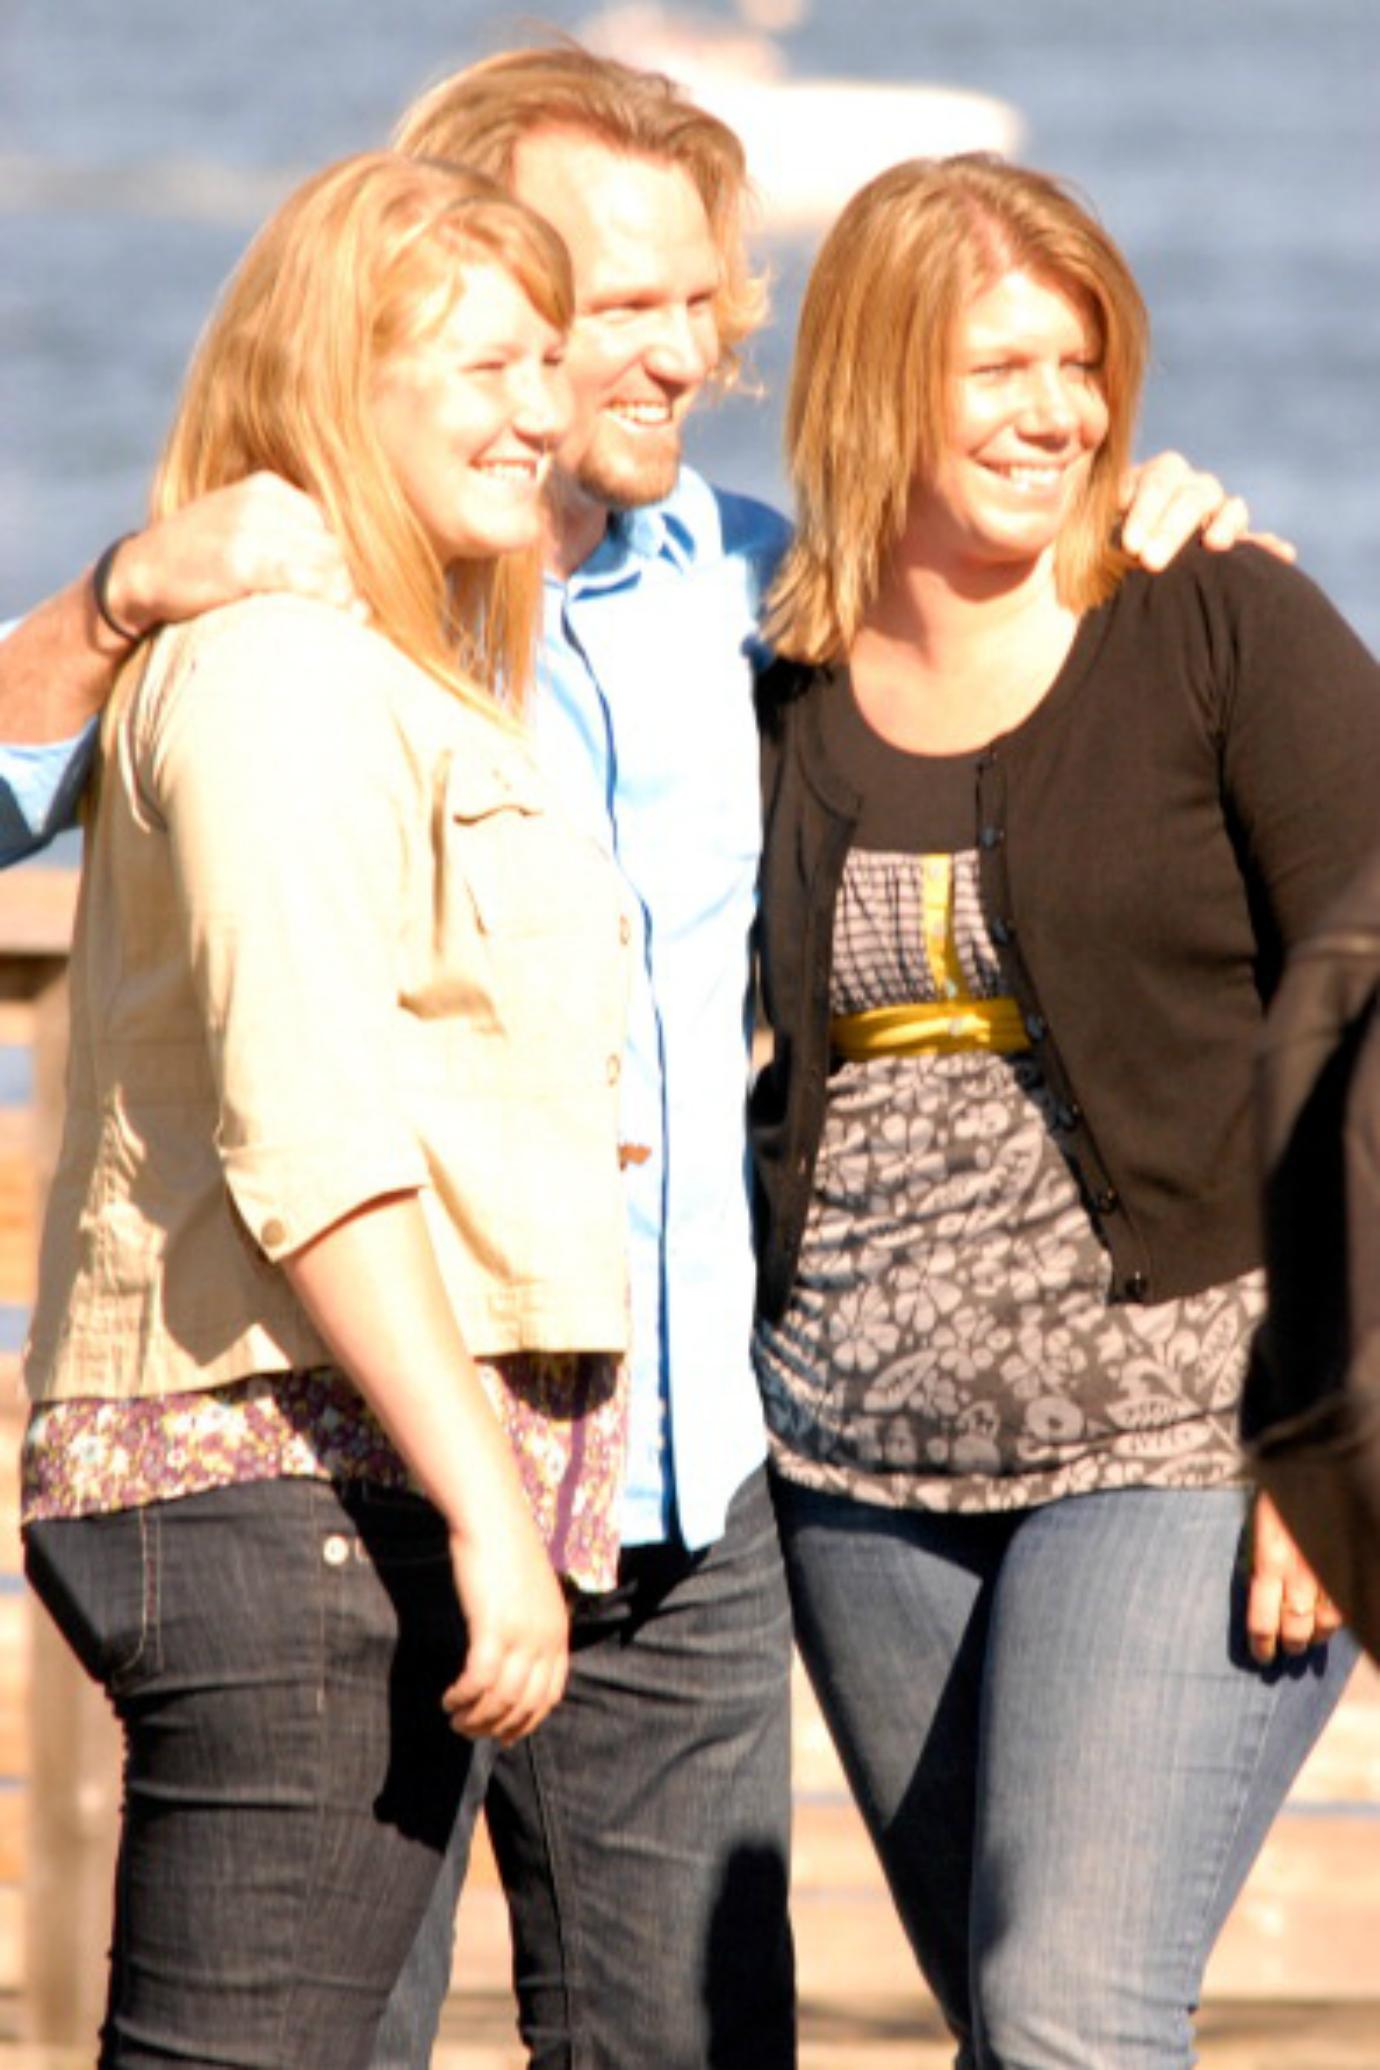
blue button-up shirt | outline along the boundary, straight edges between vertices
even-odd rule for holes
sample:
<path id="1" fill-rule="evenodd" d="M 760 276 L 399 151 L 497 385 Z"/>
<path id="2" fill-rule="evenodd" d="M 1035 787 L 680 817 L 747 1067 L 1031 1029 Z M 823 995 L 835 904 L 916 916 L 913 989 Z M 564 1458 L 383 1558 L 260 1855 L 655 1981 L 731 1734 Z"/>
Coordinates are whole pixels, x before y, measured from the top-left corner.
<path id="1" fill-rule="evenodd" d="M 532 715 L 537 753 L 570 814 L 612 852 L 638 899 L 642 929 L 622 1085 L 633 1309 L 632 1429 L 624 1523 L 625 1543 L 651 1543 L 676 1534 L 693 1549 L 718 1537 L 731 1496 L 765 1456 L 762 1418 L 749 1353 L 754 1286 L 745 1131 L 749 1020 L 749 961 L 760 846 L 760 800 L 750 661 L 762 593 L 788 536 L 784 519 L 761 504 L 713 489 L 688 468 L 664 503 L 615 516 L 597 551 L 565 582 L 547 579 L 544 639 Z M 0 862 L 30 851 L 69 817 L 91 752 L 89 736 L 45 749 L 0 750 Z"/>
<path id="2" fill-rule="evenodd" d="M 750 659 L 762 593 L 786 539 L 785 521 L 761 504 L 713 490 L 688 468 L 665 503 L 615 516 L 600 547 L 566 583 L 549 579 L 541 678 L 533 716 L 538 754 L 572 814 L 608 845 L 640 902 L 642 937 L 624 1073 L 623 1132 L 633 1158 L 626 1169 L 633 1300 L 633 1396 L 624 1541 L 643 1544 L 676 1533 L 693 1548 L 718 1536 L 731 1495 L 765 1456 L 761 1412 L 749 1358 L 753 1275 L 744 1121 L 749 1033 L 749 962 L 760 847 L 760 798 Z"/>

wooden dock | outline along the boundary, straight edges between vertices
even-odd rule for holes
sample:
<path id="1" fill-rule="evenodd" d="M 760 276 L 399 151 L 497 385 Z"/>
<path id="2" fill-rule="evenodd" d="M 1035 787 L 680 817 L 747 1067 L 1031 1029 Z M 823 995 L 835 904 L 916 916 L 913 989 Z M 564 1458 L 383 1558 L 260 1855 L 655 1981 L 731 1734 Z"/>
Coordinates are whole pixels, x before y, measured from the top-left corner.
<path id="1" fill-rule="evenodd" d="M 61 1040 L 61 978 L 74 889 L 70 872 L 31 870 L 0 877 L 0 1077 L 10 1102 L 0 1112 L 0 2070 L 71 2070 L 91 2062 L 105 1939 L 116 1780 L 113 1726 L 22 1586 L 17 1539 L 15 1449 L 23 1412 L 16 1391 L 17 1335 L 33 1289 L 34 1234 L 44 1174 L 53 1153 Z M 1380 2070 L 1380 1674 L 1364 1668 L 1304 1772 L 1233 1915 L 1211 1967 L 1199 2041 L 1208 2070 Z M 803 1675 L 797 1677 L 794 1913 L 799 1947 L 804 2070 L 937 2070 L 952 2060 L 931 2003 L 922 1989 Z M 491 1857 L 481 1837 L 461 1913 L 453 1987 L 435 2063 L 438 2070 L 521 2070 L 524 2058 L 514 2039 L 504 1909 Z"/>

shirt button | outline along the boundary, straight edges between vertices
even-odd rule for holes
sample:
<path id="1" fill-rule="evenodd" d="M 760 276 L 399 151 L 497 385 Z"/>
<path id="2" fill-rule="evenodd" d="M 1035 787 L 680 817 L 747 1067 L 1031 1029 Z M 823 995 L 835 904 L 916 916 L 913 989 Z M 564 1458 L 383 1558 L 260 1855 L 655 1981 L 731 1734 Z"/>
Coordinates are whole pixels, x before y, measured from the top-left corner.
<path id="1" fill-rule="evenodd" d="M 1113 1187 L 1104 1187 L 1095 1192 L 1093 1198 L 1093 1205 L 1098 1214 L 1107 1214 L 1115 1211 L 1119 1205 L 1119 1196 Z"/>
<path id="2" fill-rule="evenodd" d="M 266 1247 L 275 1247 L 285 1241 L 287 1232 L 283 1222 L 276 1218 L 269 1218 L 263 1226 L 261 1233 L 262 1244 Z"/>
<path id="3" fill-rule="evenodd" d="M 332 1533 L 323 1540 L 322 1555 L 326 1565 L 337 1568 L 345 1565 L 350 1556 L 349 1541 L 343 1534 Z"/>
<path id="4" fill-rule="evenodd" d="M 617 1084 L 621 1074 L 621 1060 L 618 1056 L 614 1055 L 608 1058 L 606 1066 L 607 1083 L 611 1086 Z"/>

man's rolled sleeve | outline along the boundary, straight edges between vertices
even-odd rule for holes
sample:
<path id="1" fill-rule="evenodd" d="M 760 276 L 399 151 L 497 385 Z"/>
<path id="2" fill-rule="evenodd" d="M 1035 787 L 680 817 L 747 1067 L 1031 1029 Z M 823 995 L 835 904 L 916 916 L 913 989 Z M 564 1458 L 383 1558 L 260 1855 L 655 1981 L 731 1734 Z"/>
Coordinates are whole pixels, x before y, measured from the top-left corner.
<path id="1" fill-rule="evenodd" d="M 425 1185 L 427 1168 L 397 1085 L 395 1057 L 399 939 L 407 851 L 405 814 L 421 810 L 389 702 L 389 679 L 405 665 L 376 637 L 322 606 L 277 597 L 231 608 L 181 653 L 136 709 L 132 742 L 136 783 L 167 829 L 219 1100 L 218 1148 L 230 1192 L 248 1231 L 271 1260 L 288 1255 L 368 1201 Z"/>

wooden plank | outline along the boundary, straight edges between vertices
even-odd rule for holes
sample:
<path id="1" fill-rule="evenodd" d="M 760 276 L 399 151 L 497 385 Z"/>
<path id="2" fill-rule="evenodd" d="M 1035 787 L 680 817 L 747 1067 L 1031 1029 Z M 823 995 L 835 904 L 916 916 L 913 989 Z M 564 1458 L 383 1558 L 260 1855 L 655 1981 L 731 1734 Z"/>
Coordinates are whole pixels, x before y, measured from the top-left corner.
<path id="1" fill-rule="evenodd" d="M 64 2045 L 89 2044 L 103 2011 L 120 1781 L 119 1739 L 103 1695 L 85 1674 L 45 1614 L 35 1602 L 30 1627 L 30 1757 L 29 1852 L 25 1918 L 29 2039 Z M 45 1189 L 60 1143 L 67 1030 L 65 967 L 57 962 L 35 997 L 34 1150 L 37 1184 Z M 74 872 L 63 893 L 68 932 L 75 886 Z M 0 941 L 5 938 L 4 880 L 0 877 Z M 50 920 L 56 929 L 60 908 L 55 898 Z"/>
<path id="2" fill-rule="evenodd" d="M 32 1009 L 27 987 L 22 988 L 20 996 L 6 997 L 6 988 L 17 989 L 16 980 L 21 975 L 23 966 L 5 963 L 0 949 L 0 1046 L 26 1047 L 32 1044 L 34 1030 Z"/>
<path id="3" fill-rule="evenodd" d="M 70 947 L 80 875 L 78 869 L 46 867 L 0 873 L 0 955 L 11 957 L 65 957 Z"/>
<path id="4" fill-rule="evenodd" d="M 23 1594 L 15 1592 L 0 1596 L 0 1785 L 13 1781 L 27 1781 L 29 1766 L 29 1607 Z"/>
<path id="5" fill-rule="evenodd" d="M 27 1115 L 0 1110 L 0 1302 L 28 1306 L 33 1302 L 36 1280 L 36 1241 L 38 1217 L 37 1188 Z M 15 1142 L 15 1121 L 24 1123 L 22 1142 Z"/>
<path id="6" fill-rule="evenodd" d="M 1380 1671 L 1368 1660 L 1360 1661 L 1342 1701 L 1296 1781 L 1289 1801 L 1296 1804 L 1342 1803 L 1380 1805 Z M 1375 1836 L 1380 1850 L 1380 1828 Z"/>
<path id="7" fill-rule="evenodd" d="M 1335 1814 L 1303 1815 L 1286 1813 L 1276 1823 L 1218 1945 L 1208 1970 L 1207 1989 L 1212 1995 L 1242 1999 L 1326 2000 L 1339 2003 L 1371 1998 L 1380 1990 L 1380 1967 L 1376 1960 L 1376 1921 L 1380 1916 L 1380 1825 L 1375 1820 Z"/>
<path id="8" fill-rule="evenodd" d="M 0 1786 L 0 1889 L 18 1889 L 22 1882 L 26 1857 L 26 1795 L 20 1788 Z M 0 1988 L 5 1988 L 1 1978 Z"/>
<path id="9" fill-rule="evenodd" d="M 35 2041 L 70 2046 L 88 2044 L 96 2031 L 104 2006 L 117 1816 L 120 1790 L 118 1733 L 101 1694 L 90 1681 L 47 1616 L 35 1602 L 31 1624 L 32 1714 L 25 1933 L 28 2036 Z"/>

